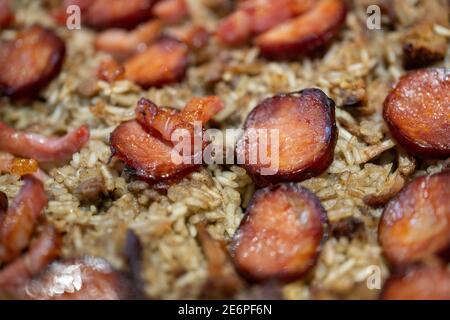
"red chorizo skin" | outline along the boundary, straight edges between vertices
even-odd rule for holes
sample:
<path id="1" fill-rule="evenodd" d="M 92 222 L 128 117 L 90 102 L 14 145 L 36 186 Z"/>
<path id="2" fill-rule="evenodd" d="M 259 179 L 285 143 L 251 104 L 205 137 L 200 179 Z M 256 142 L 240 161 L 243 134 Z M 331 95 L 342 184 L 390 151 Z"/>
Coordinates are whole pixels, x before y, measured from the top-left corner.
<path id="1" fill-rule="evenodd" d="M 292 183 L 266 187 L 257 191 L 254 196 L 244 218 L 234 236 L 231 245 L 231 253 L 237 269 L 247 278 L 253 281 L 263 281 L 273 279 L 284 281 L 291 281 L 299 278 L 307 272 L 315 263 L 323 241 L 326 237 L 327 215 L 319 200 L 308 190 Z"/>
<path id="2" fill-rule="evenodd" d="M 304 14 L 298 17 L 281 24 L 267 31 L 256 38 L 255 43 L 259 48 L 263 56 L 269 59 L 280 60 L 289 60 L 298 58 L 307 55 L 311 55 L 320 51 L 330 43 L 333 38 L 337 35 L 345 21 L 347 11 L 346 6 L 343 0 L 320 0 L 313 8 Z"/>
<path id="3" fill-rule="evenodd" d="M 415 266 L 404 272 L 391 276 L 385 283 L 380 298 L 384 300 L 450 300 L 450 273 L 448 269 L 436 266 Z"/>
<path id="4" fill-rule="evenodd" d="M 87 26 L 97 29 L 120 28 L 130 29 L 147 20 L 151 17 L 151 9 L 155 1 L 153 0 L 65 0 L 62 7 L 63 12 L 69 5 L 77 5 L 80 7 L 82 23 Z"/>
<path id="5" fill-rule="evenodd" d="M 323 173 L 333 161 L 334 151 L 337 140 L 338 133 L 335 121 L 335 103 L 319 89 L 306 89 L 297 93 L 281 94 L 265 100 L 253 109 L 246 120 L 244 127 L 244 135 L 237 143 L 237 154 L 246 159 L 244 166 L 249 174 L 258 185 L 263 186 L 273 183 L 282 182 L 298 182 Z M 278 129 L 280 133 L 279 146 L 279 169 L 276 174 L 268 175 L 262 175 L 262 166 L 258 164 L 250 164 L 248 141 L 245 134 L 250 129 Z M 293 145 L 285 145 L 286 141 Z"/>
<path id="6" fill-rule="evenodd" d="M 188 47 L 183 43 L 170 37 L 165 37 L 150 46 L 144 51 L 135 55 L 125 62 L 125 77 L 139 85 L 143 88 L 156 87 L 160 87 L 164 85 L 175 83 L 183 79 L 188 65 Z"/>
<path id="7" fill-rule="evenodd" d="M 409 153 L 422 158 L 445 158 L 450 156 L 450 70 L 443 68 L 429 68 L 410 73 L 402 77 L 397 84 L 384 101 L 383 116 L 389 128 L 392 135 L 400 145 L 404 147 Z"/>
<path id="8" fill-rule="evenodd" d="M 34 26 L 22 30 L 15 39 L 0 43 L 0 93 L 14 98 L 18 98 L 26 96 L 33 97 L 54 78 L 59 74 L 62 66 L 65 54 L 65 44 L 53 31 L 39 26 Z"/>
<path id="9" fill-rule="evenodd" d="M 193 171 L 200 166 L 196 164 L 175 164 L 171 157 L 172 145 L 160 139 L 145 131 L 137 121 L 132 120 L 123 123 L 118 126 L 111 135 L 110 141 L 112 154 L 120 159 L 133 169 L 133 174 L 137 177 L 151 183 L 170 180 L 177 177 L 181 177 Z"/>
<path id="10" fill-rule="evenodd" d="M 378 232 L 379 240 L 385 256 L 395 266 L 410 264 L 436 254 L 444 253 L 450 248 L 450 207 L 447 202 L 450 197 L 450 171 L 429 176 L 425 176 L 417 178 L 404 187 L 387 205 L 384 210 L 380 222 Z"/>
<path id="11" fill-rule="evenodd" d="M 136 296 L 130 280 L 121 273 L 113 269 L 105 259 L 89 256 L 79 258 L 57 261 L 47 267 L 45 271 L 28 284 L 28 289 L 25 296 L 26 299 L 45 300 L 111 300 L 132 299 Z M 65 286 L 61 286 L 61 281 L 57 281 L 63 277 L 67 278 L 71 277 L 73 283 L 68 283 L 64 280 Z"/>

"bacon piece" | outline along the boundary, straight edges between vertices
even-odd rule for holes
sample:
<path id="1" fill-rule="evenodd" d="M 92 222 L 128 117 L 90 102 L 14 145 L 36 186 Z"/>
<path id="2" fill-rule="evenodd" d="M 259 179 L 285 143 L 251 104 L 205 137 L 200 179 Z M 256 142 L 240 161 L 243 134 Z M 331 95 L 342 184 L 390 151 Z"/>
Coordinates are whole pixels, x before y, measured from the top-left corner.
<path id="1" fill-rule="evenodd" d="M 101 258 L 89 256 L 85 256 L 80 258 L 57 261 L 51 264 L 44 272 L 29 283 L 26 298 L 38 300 L 111 300 L 130 299 L 134 297 L 133 289 L 129 280 L 121 273 L 113 269 L 111 265 L 105 260 Z"/>
<path id="2" fill-rule="evenodd" d="M 14 20 L 14 15 L 12 11 L 11 10 L 10 4 L 10 0 L 0 0 L 0 29 L 2 28 L 6 28 L 12 24 Z"/>
<path id="3" fill-rule="evenodd" d="M 191 26 L 180 26 L 168 28 L 166 32 L 170 36 L 177 39 L 182 42 L 189 46 L 190 48 L 195 49 L 200 49 L 205 47 L 208 43 L 210 36 L 208 32 L 204 27 L 196 25 Z"/>
<path id="4" fill-rule="evenodd" d="M 422 259 L 435 254 L 444 253 L 450 246 L 450 206 L 448 206 L 448 200 L 450 196 L 450 172 L 445 172 L 438 174 L 417 178 L 403 188 L 401 192 L 388 203 L 383 212 L 378 230 L 379 240 L 386 257 L 395 265 L 405 265 Z"/>
<path id="5" fill-rule="evenodd" d="M 111 83 L 115 81 L 124 79 L 125 71 L 124 67 L 117 62 L 116 60 L 112 59 L 108 59 L 101 62 L 97 70 L 97 78 L 104 81 Z"/>
<path id="6" fill-rule="evenodd" d="M 384 300 L 450 300 L 450 272 L 446 269 L 441 267 L 419 266 L 411 269 L 404 273 L 391 276 L 384 285 L 381 297 Z"/>
<path id="7" fill-rule="evenodd" d="M 153 15 L 162 20 L 169 23 L 175 23 L 179 22 L 185 18 L 189 16 L 189 9 L 185 0 L 163 0 L 155 4 L 152 10 Z"/>
<path id="8" fill-rule="evenodd" d="M 393 137 L 410 153 L 419 157 L 426 158 L 445 158 L 450 156 L 450 75 L 449 69 L 443 68 L 432 68 L 428 69 L 423 69 L 403 76 L 387 97 L 384 103 L 383 116 L 388 126 Z"/>
<path id="9" fill-rule="evenodd" d="M 30 239 L 35 228 L 36 221 L 42 213 L 47 204 L 48 200 L 44 187 L 41 181 L 31 176 L 26 176 L 24 184 L 6 214 L 0 227 L 0 261 L 8 262 L 14 259 L 20 254 L 22 250 L 28 246 Z"/>
<path id="10" fill-rule="evenodd" d="M 95 45 L 96 49 L 110 53 L 117 59 L 121 61 L 127 58 L 133 54 L 142 51 L 146 49 L 148 45 L 158 38 L 161 32 L 161 22 L 157 20 L 154 20 L 147 22 L 140 25 L 132 31 L 128 31 L 120 29 L 110 29 L 102 32 L 97 35 L 95 41 Z"/>
<path id="11" fill-rule="evenodd" d="M 258 36 L 255 41 L 261 52 L 264 57 L 272 59 L 295 59 L 302 56 L 313 54 L 328 45 L 332 39 L 336 36 L 345 21 L 347 9 L 343 0 L 320 0 L 310 11 L 298 17 L 281 24 Z"/>
<path id="12" fill-rule="evenodd" d="M 175 129 L 186 129 L 193 132 L 193 127 L 195 122 L 201 122 L 201 124 L 205 124 L 217 113 L 223 109 L 223 103 L 219 97 L 213 96 L 209 96 L 207 97 L 194 97 L 188 102 L 184 109 L 179 112 L 175 110 L 166 108 L 159 108 L 152 102 L 143 98 L 139 100 L 136 112 L 137 121 L 147 129 L 159 134 L 167 141 L 172 141 L 172 135 Z"/>
<path id="13" fill-rule="evenodd" d="M 0 159 L 0 172 L 5 172 L 16 175 L 23 176 L 28 174 L 32 174 L 38 171 L 39 167 L 37 162 L 33 159 L 11 158 L 7 158 L 5 159 Z"/>
<path id="14" fill-rule="evenodd" d="M 319 200 L 309 190 L 292 183 L 272 186 L 258 190 L 254 195 L 245 217 L 235 234 L 231 245 L 232 255 L 237 269 L 251 280 L 260 281 L 275 279 L 285 281 L 291 281 L 299 278 L 314 265 L 319 252 L 324 235 L 324 226 L 327 222 L 327 215 Z"/>
<path id="15" fill-rule="evenodd" d="M 34 159 L 40 163 L 56 163 L 65 162 L 71 159 L 73 154 L 79 151 L 89 139 L 89 130 L 87 126 L 82 126 L 68 133 L 64 136 L 57 138 L 52 138 L 33 133 L 29 133 L 19 132 L 4 123 L 0 122 L 0 150 L 7 152 L 19 157 Z"/>
<path id="16" fill-rule="evenodd" d="M 128 121 L 119 125 L 113 132 L 110 139 L 112 154 L 125 162 L 130 167 L 135 170 L 135 174 L 138 178 L 143 179 L 152 183 L 171 179 L 183 176 L 199 167 L 197 164 L 189 164 L 179 163 L 173 160 L 180 156 L 178 152 L 172 153 L 173 147 L 166 142 L 164 142 L 145 131 L 137 121 Z"/>
<path id="17" fill-rule="evenodd" d="M 246 120 L 244 127 L 244 133 L 237 143 L 236 151 L 238 156 L 238 161 L 242 163 L 257 184 L 263 186 L 271 183 L 292 181 L 298 182 L 320 174 L 326 170 L 333 160 L 334 150 L 337 139 L 337 129 L 335 121 L 335 104 L 320 89 L 305 89 L 298 93 L 280 94 L 265 100 L 253 109 Z"/>
<path id="18" fill-rule="evenodd" d="M 65 0 L 62 7 L 62 11 L 65 11 L 68 6 L 73 5 L 77 5 L 80 7 L 81 15 L 82 24 L 98 29 L 119 28 L 131 29 L 139 24 L 147 20 L 151 17 L 151 9 L 155 1 L 153 0 L 71 0 Z"/>
<path id="19" fill-rule="evenodd" d="M 59 233 L 51 226 L 46 226 L 41 231 L 35 241 L 31 244 L 30 248 L 27 252 L 0 271 L 0 296 L 4 296 L 18 298 L 23 298 L 27 291 L 27 285 L 32 278 L 46 268 L 46 266 L 59 256 L 61 244 L 61 238 Z"/>
<path id="20" fill-rule="evenodd" d="M 37 26 L 23 29 L 14 40 L 6 41 L 0 43 L 0 93 L 11 97 L 34 96 L 54 78 L 60 72 L 65 53 L 65 44 L 53 31 Z"/>
<path id="21" fill-rule="evenodd" d="M 174 39 L 168 38 L 163 38 L 149 47 L 144 51 L 135 55 L 125 62 L 125 77 L 144 88 L 155 87 L 160 87 L 164 85 L 174 83 L 180 81 L 184 77 L 188 63 L 188 47 L 184 44 Z"/>

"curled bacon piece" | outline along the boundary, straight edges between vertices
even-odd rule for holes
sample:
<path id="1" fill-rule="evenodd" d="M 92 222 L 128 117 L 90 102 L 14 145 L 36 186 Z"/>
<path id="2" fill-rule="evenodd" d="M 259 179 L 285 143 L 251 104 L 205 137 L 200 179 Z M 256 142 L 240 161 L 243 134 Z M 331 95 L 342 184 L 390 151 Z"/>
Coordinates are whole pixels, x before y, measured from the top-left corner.
<path id="1" fill-rule="evenodd" d="M 26 294 L 27 290 L 26 286 L 32 278 L 46 268 L 46 266 L 59 256 L 61 244 L 61 238 L 59 233 L 51 226 L 45 226 L 41 231 L 36 239 L 31 245 L 27 252 L 0 271 L 0 296 L 4 296 L 18 298 L 23 298 Z"/>
<path id="2" fill-rule="evenodd" d="M 68 7 L 72 5 L 76 5 L 80 7 L 82 24 L 98 29 L 119 28 L 130 29 L 149 19 L 151 15 L 151 9 L 155 1 L 153 0 L 71 0 L 64 0 L 61 10 L 65 12 Z"/>
<path id="3" fill-rule="evenodd" d="M 87 126 L 82 126 L 77 129 L 70 132 L 63 137 L 55 138 L 51 138 L 36 134 L 19 132 L 4 123 L 0 122 L 0 150 L 10 153 L 16 156 L 34 159 L 40 163 L 55 163 L 64 162 L 70 160 L 73 154 L 79 151 L 89 138 L 89 130 Z"/>
<path id="4" fill-rule="evenodd" d="M 54 262 L 41 274 L 33 279 L 28 285 L 26 298 L 40 300 L 109 300 L 130 299 L 134 297 L 133 289 L 129 280 L 121 273 L 113 269 L 111 265 L 105 260 L 101 258 L 89 256 L 79 258 Z"/>
<path id="5" fill-rule="evenodd" d="M 137 121 L 146 128 L 158 132 L 166 141 L 172 141 L 172 135 L 174 130 L 183 128 L 184 129 L 193 130 L 193 125 L 195 121 L 201 122 L 203 124 L 207 123 L 214 115 L 223 109 L 223 103 L 219 97 L 213 96 L 207 97 L 197 97 L 193 98 L 189 101 L 184 109 L 178 112 L 176 110 L 164 108 L 159 108 L 153 103 L 146 99 L 141 99 L 138 103 L 136 110 Z"/>
<path id="6" fill-rule="evenodd" d="M 337 34 L 345 21 L 347 9 L 343 0 L 320 0 L 313 8 L 304 14 L 298 17 L 281 24 L 267 31 L 256 38 L 255 43 L 259 48 L 263 56 L 272 59 L 294 59 L 304 55 L 312 54 L 326 46 Z"/>
<path id="7" fill-rule="evenodd" d="M 300 181 L 320 174 L 327 169 L 333 160 L 334 150 L 337 139 L 337 130 L 335 119 L 334 102 L 330 99 L 319 89 L 305 89 L 298 93 L 280 94 L 265 100 L 253 109 L 245 122 L 243 135 L 237 144 L 236 150 L 239 161 L 244 163 L 245 168 L 258 185 L 263 185 L 279 182 Z"/>
<path id="8" fill-rule="evenodd" d="M 95 45 L 96 49 L 110 53 L 118 60 L 124 60 L 136 52 L 139 52 L 145 50 L 149 44 L 153 42 L 160 35 L 161 29 L 161 22 L 157 20 L 153 20 L 148 22 L 147 22 L 140 25 L 132 31 L 128 31 L 120 29 L 109 29 L 98 34 L 95 40 Z"/>
<path id="9" fill-rule="evenodd" d="M 189 16 L 189 9 L 187 5 L 186 0 L 163 0 L 155 4 L 152 10 L 153 15 L 158 18 L 166 22 L 175 23 Z"/>
<path id="10" fill-rule="evenodd" d="M 0 43 L 0 92 L 8 96 L 17 97 L 36 95 L 39 90 L 44 87 L 60 72 L 65 54 L 65 44 L 53 31 L 37 26 L 23 29 L 14 40 L 6 41 Z"/>
<path id="11" fill-rule="evenodd" d="M 274 279 L 286 281 L 296 280 L 300 277 L 314 265 L 319 252 L 324 235 L 324 226 L 327 222 L 327 215 L 319 200 L 310 191 L 297 185 L 291 183 L 277 185 L 258 190 L 254 195 L 245 217 L 235 234 L 231 245 L 234 262 L 239 271 L 252 280 L 259 281 Z"/>
<path id="12" fill-rule="evenodd" d="M 248 0 L 242 2 L 236 11 L 221 21 L 218 26 L 217 31 L 217 35 L 220 41 L 225 44 L 232 45 L 240 44 L 248 40 L 251 36 L 259 34 L 268 30 L 296 15 L 300 14 L 309 9 L 313 6 L 315 0 Z"/>
<path id="13" fill-rule="evenodd" d="M 384 300 L 450 300 L 450 271 L 442 267 L 420 266 L 418 267 L 414 267 L 406 272 L 401 274 L 391 276 L 384 285 L 381 297 Z"/>
<path id="14" fill-rule="evenodd" d="M 125 77 L 144 88 L 154 87 L 158 87 L 180 81 L 184 77 L 186 69 L 188 65 L 188 47 L 181 42 L 170 38 L 163 38 L 150 46 L 144 51 L 135 55 L 125 62 Z"/>
<path id="15" fill-rule="evenodd" d="M 172 135 L 176 129 L 185 129 L 192 137 L 194 132 L 193 125 L 195 121 L 206 123 L 214 114 L 222 109 L 223 104 L 218 97 L 207 97 L 205 98 L 193 98 L 181 112 L 166 108 L 159 108 L 149 100 L 141 99 L 136 110 L 137 121 L 131 121 L 125 122 L 118 126 L 111 135 L 110 142 L 113 155 L 124 161 L 130 167 L 135 170 L 136 176 L 149 181 L 156 182 L 181 177 L 199 167 L 194 160 L 201 150 L 193 149 L 189 155 L 190 163 L 184 163 L 180 157 L 179 151 L 175 150 L 172 139 Z"/>
<path id="16" fill-rule="evenodd" d="M 450 208 L 448 201 L 450 194 L 450 172 L 445 172 L 433 175 L 417 178 L 403 188 L 401 192 L 388 203 L 383 212 L 379 225 L 378 236 L 385 255 L 389 261 L 396 265 L 405 265 L 425 258 L 434 254 L 444 253 L 450 246 Z"/>
<path id="17" fill-rule="evenodd" d="M 432 68 L 428 69 L 423 69 L 403 76 L 387 97 L 384 103 L 383 116 L 394 138 L 410 153 L 423 158 L 445 158 L 450 156 L 450 113 L 449 109 L 450 99 L 450 71 L 445 68 Z"/>
<path id="18" fill-rule="evenodd" d="M 11 10 L 10 5 L 10 0 L 0 0 L 0 28 L 5 28 L 11 25 L 14 20 L 14 16 Z"/>
<path id="19" fill-rule="evenodd" d="M 152 182 L 157 182 L 183 176 L 188 173 L 194 171 L 200 165 L 190 164 L 176 163 L 172 157 L 172 153 L 173 147 L 166 142 L 164 142 L 145 131 L 137 121 L 129 121 L 121 124 L 117 127 L 111 135 L 110 139 L 112 154 L 125 162 L 130 167 L 135 170 L 134 174 L 139 178 Z"/>
<path id="20" fill-rule="evenodd" d="M 38 218 L 47 204 L 48 199 L 41 181 L 31 176 L 26 176 L 25 183 L 9 208 L 0 226 L 0 261 L 7 262 L 16 258 L 28 245 L 35 227 L 35 223 Z"/>
<path id="21" fill-rule="evenodd" d="M 5 172 L 16 175 L 23 176 L 28 174 L 32 174 L 38 171 L 39 167 L 37 162 L 33 159 L 11 158 L 7 158 L 5 159 L 0 159 L 0 173 Z"/>

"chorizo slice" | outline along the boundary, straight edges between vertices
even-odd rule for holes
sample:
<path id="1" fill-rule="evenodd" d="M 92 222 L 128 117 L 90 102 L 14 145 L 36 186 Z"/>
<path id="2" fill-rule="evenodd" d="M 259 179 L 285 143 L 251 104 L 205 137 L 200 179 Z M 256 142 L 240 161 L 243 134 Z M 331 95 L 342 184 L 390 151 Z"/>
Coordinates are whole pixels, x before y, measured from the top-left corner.
<path id="1" fill-rule="evenodd" d="M 327 215 L 319 200 L 309 190 L 292 183 L 272 186 L 258 190 L 253 197 L 245 216 L 234 236 L 231 245 L 231 252 L 237 269 L 246 277 L 255 281 L 261 281 L 273 279 L 287 281 L 298 279 L 314 265 L 320 249 L 325 232 L 325 226 L 327 222 Z"/>
<path id="2" fill-rule="evenodd" d="M 13 22 L 14 20 L 14 15 L 12 11 L 11 10 L 10 4 L 10 0 L 0 0 L 0 29 L 9 27 Z"/>
<path id="3" fill-rule="evenodd" d="M 65 43 L 52 31 L 38 26 L 34 26 L 25 29 L 20 32 L 14 40 L 5 41 L 0 43 L 0 94 L 13 97 L 34 96 L 54 78 L 58 75 L 61 69 L 65 54 Z"/>
<path id="4" fill-rule="evenodd" d="M 392 135 L 400 145 L 402 145 L 409 153 L 422 158 L 445 158 L 450 156 L 450 71 L 445 68 L 429 68 L 410 73 L 402 77 L 397 84 L 384 101 L 383 116 L 389 128 Z"/>
<path id="5" fill-rule="evenodd" d="M 335 121 L 335 104 L 320 89 L 306 89 L 297 93 L 281 94 L 265 100 L 253 109 L 249 115 L 244 125 L 244 133 L 237 143 L 236 151 L 238 156 L 238 163 L 242 163 L 257 184 L 263 186 L 271 183 L 292 181 L 297 182 L 320 174 L 326 170 L 333 160 L 335 146 L 337 138 L 337 129 Z"/>
<path id="6" fill-rule="evenodd" d="M 383 290 L 381 295 L 381 299 L 386 300 L 450 300 L 450 272 L 446 269 L 441 267 L 423 266 L 414 267 L 404 273 L 391 276 L 384 285 Z"/>
<path id="7" fill-rule="evenodd" d="M 380 243 L 385 255 L 389 261 L 395 265 L 405 265 L 422 259 L 434 254 L 444 253 L 450 246 L 450 208 L 448 201 L 450 194 L 450 172 L 444 172 L 430 176 L 425 176 L 417 178 L 404 187 L 387 205 L 383 211 L 379 226 L 378 233 Z"/>
<path id="8" fill-rule="evenodd" d="M 1 270 L 0 271 L 0 297 L 4 296 L 19 299 L 23 299 L 27 291 L 27 285 L 32 278 L 41 272 L 55 259 L 59 256 L 62 241 L 61 236 L 52 226 L 46 225 L 41 229 L 36 238 L 31 244 L 28 251 Z"/>
<path id="9" fill-rule="evenodd" d="M 147 20 L 151 17 L 151 9 L 155 1 L 153 0 L 69 0 L 65 0 L 63 4 L 63 10 L 65 11 L 68 6 L 73 5 L 79 6 L 81 13 L 81 20 L 84 25 L 97 29 L 120 28 L 132 29 L 139 24 Z"/>
<path id="10" fill-rule="evenodd" d="M 95 39 L 95 46 L 97 50 L 103 51 L 112 54 L 114 58 L 122 61 L 129 57 L 135 53 L 145 50 L 148 46 L 150 44 L 160 36 L 162 26 L 160 21 L 156 20 L 150 21 L 140 25 L 131 31 L 120 29 L 109 29 L 99 33 Z"/>
<path id="11" fill-rule="evenodd" d="M 68 133 L 64 136 L 56 138 L 54 137 L 47 137 L 39 134 L 23 132 L 18 131 L 4 123 L 0 122 L 0 150 L 7 152 L 19 157 L 34 159 L 40 163 L 60 163 L 65 162 L 71 159 L 74 153 L 79 151 L 89 139 L 89 130 L 87 126 L 82 126 Z"/>
<path id="12" fill-rule="evenodd" d="M 170 23 L 176 23 L 181 21 L 189 16 L 189 9 L 186 0 L 164 0 L 160 1 L 153 6 L 152 12 L 154 16 L 163 21 Z"/>
<path id="13" fill-rule="evenodd" d="M 337 35 L 345 21 L 347 9 L 343 0 L 320 0 L 313 8 L 304 14 L 283 23 L 261 34 L 255 39 L 255 43 L 259 48 L 263 56 L 270 59 L 295 59 L 302 56 L 313 54 L 327 46 L 333 38 Z"/>
<path id="14" fill-rule="evenodd" d="M 32 176 L 26 176 L 24 184 L 8 209 L 4 217 L 3 222 L 0 226 L 0 261 L 7 262 L 13 260 L 20 254 L 22 250 L 28 246 L 35 227 L 36 222 L 42 213 L 48 202 L 48 198 L 44 189 L 43 183 Z"/>
<path id="15" fill-rule="evenodd" d="M 90 256 L 86 256 L 79 258 L 62 260 L 54 262 L 50 265 L 38 276 L 28 283 L 25 298 L 37 300 L 112 300 L 129 299 L 133 298 L 133 289 L 131 283 L 128 278 L 121 273 L 113 269 L 111 265 L 105 260 L 101 258 Z"/>
<path id="16" fill-rule="evenodd" d="M 188 46 L 177 40 L 170 38 L 163 38 L 150 46 L 144 51 L 135 55 L 125 62 L 125 77 L 144 88 L 155 87 L 160 87 L 167 84 L 175 83 L 183 79 L 188 65 Z"/>
<path id="17" fill-rule="evenodd" d="M 131 120 L 121 124 L 112 132 L 110 140 L 112 154 L 123 161 L 128 166 L 134 170 L 134 174 L 139 178 L 153 183 L 172 179 L 183 176 L 199 167 L 197 164 L 186 164 L 181 161 L 185 159 L 178 159 L 179 153 L 172 152 L 173 148 L 170 144 L 160 139 L 145 131 L 137 121 Z"/>

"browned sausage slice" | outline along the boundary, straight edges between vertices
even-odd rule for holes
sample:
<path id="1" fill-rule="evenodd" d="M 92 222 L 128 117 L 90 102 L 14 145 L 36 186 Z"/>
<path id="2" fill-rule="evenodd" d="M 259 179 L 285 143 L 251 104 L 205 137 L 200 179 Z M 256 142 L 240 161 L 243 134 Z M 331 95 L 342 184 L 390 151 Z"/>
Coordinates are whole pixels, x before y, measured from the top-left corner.
<path id="1" fill-rule="evenodd" d="M 255 194 L 250 205 L 247 210 L 246 216 L 234 236 L 231 246 L 232 256 L 239 271 L 252 280 L 261 281 L 271 279 L 277 279 L 287 281 L 294 280 L 300 277 L 314 265 L 324 237 L 324 225 L 327 221 L 327 215 L 319 200 L 308 190 L 294 184 L 281 184 L 258 190 Z"/>
<path id="2" fill-rule="evenodd" d="M 182 176 L 196 169 L 200 165 L 179 163 L 173 159 L 172 154 L 173 147 L 169 144 L 157 138 L 145 131 L 137 121 L 129 121 L 121 124 L 117 127 L 111 135 L 110 142 L 113 155 L 124 161 L 130 167 L 135 170 L 135 175 L 140 178 L 152 182 L 157 182 Z"/>
<path id="3" fill-rule="evenodd" d="M 0 93 L 11 97 L 32 96 L 37 94 L 39 90 L 47 85 L 60 71 L 65 53 L 65 44 L 55 33 L 42 27 L 34 26 L 21 31 L 15 39 L 0 43 Z"/>
<path id="4" fill-rule="evenodd" d="M 337 130 L 335 120 L 334 102 L 330 99 L 319 89 L 305 89 L 298 93 L 282 94 L 266 99 L 252 110 L 247 119 L 244 126 L 244 134 L 237 144 L 238 161 L 242 163 L 245 159 L 244 166 L 257 184 L 262 185 L 279 182 L 300 181 L 320 174 L 327 169 L 333 160 L 334 149 L 337 138 Z M 268 158 L 262 160 L 261 153 Z"/>
<path id="5" fill-rule="evenodd" d="M 304 55 L 312 54 L 326 46 L 339 31 L 345 20 L 347 10 L 343 0 L 320 0 L 311 10 L 300 16 L 279 25 L 267 31 L 256 38 L 256 44 L 260 49 L 263 56 L 273 59 L 294 59 Z"/>
<path id="6" fill-rule="evenodd" d="M 113 269 L 111 265 L 105 260 L 101 258 L 89 256 L 85 256 L 81 258 L 53 262 L 44 272 L 29 283 L 26 298 L 40 300 L 112 300 L 129 299 L 133 298 L 133 289 L 129 280 L 121 273 Z"/>
<path id="7" fill-rule="evenodd" d="M 150 46 L 144 51 L 133 56 L 124 64 L 125 70 L 125 77 L 144 88 L 154 87 L 158 87 L 180 81 L 184 77 L 188 62 L 188 46 L 172 38 L 164 38 Z"/>
<path id="8" fill-rule="evenodd" d="M 381 298 L 385 300 L 450 300 L 450 271 L 441 267 L 431 267 L 423 266 L 421 267 L 416 267 L 403 274 L 391 276 L 384 285 L 383 291 Z"/>
<path id="9" fill-rule="evenodd" d="M 113 59 L 108 59 L 101 62 L 96 71 L 98 80 L 99 79 L 111 83 L 118 80 L 123 80 L 124 78 L 125 71 L 124 67 L 115 60 Z"/>
<path id="10" fill-rule="evenodd" d="M 62 7 L 62 11 L 65 11 L 68 6 L 72 5 L 76 5 L 80 7 L 81 15 L 82 24 L 98 29 L 119 28 L 125 28 L 130 29 L 147 20 L 151 17 L 151 10 L 154 0 L 65 0 Z"/>
<path id="11" fill-rule="evenodd" d="M 410 153 L 419 157 L 428 158 L 445 158 L 450 156 L 450 70 L 445 68 L 432 68 L 428 69 L 423 69 L 403 76 L 387 97 L 384 103 L 383 116 L 389 127 L 391 133 L 396 140 Z"/>
<path id="12" fill-rule="evenodd" d="M 448 205 L 450 197 L 450 171 L 430 176 L 417 178 L 403 188 L 401 192 L 388 203 L 383 212 L 378 230 L 380 243 L 387 259 L 396 265 L 407 264 L 446 250 L 450 245 L 450 206 Z"/>
<path id="13" fill-rule="evenodd" d="M 156 3 L 152 10 L 153 15 L 158 18 L 166 22 L 171 23 L 176 23 L 185 18 L 189 16 L 189 9 L 187 5 L 186 0 L 163 0 Z"/>
<path id="14" fill-rule="evenodd" d="M 10 0 L 0 0 L 0 29 L 5 28 L 11 25 L 11 24 L 14 20 L 14 16 L 11 10 L 10 4 Z"/>

